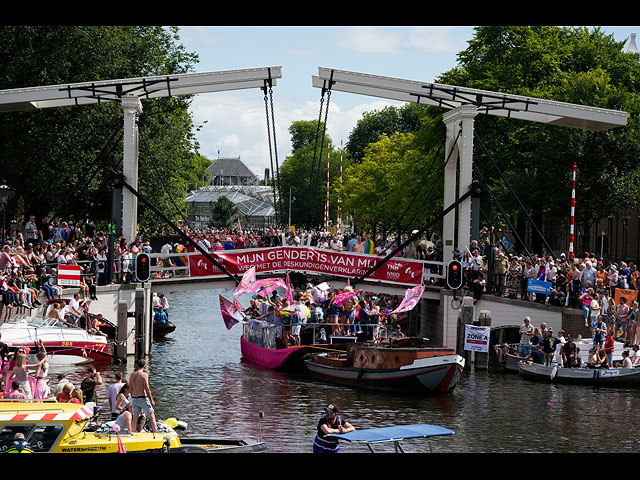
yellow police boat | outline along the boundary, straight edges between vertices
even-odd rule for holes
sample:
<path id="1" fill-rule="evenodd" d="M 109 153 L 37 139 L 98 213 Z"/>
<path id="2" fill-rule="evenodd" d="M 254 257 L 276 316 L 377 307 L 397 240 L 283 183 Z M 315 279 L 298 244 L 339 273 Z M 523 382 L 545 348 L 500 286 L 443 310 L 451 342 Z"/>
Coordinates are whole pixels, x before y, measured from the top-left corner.
<path id="1" fill-rule="evenodd" d="M 12 447 L 17 434 L 23 434 L 33 452 L 52 453 L 123 453 L 127 452 L 216 453 L 254 452 L 268 449 L 262 441 L 251 443 L 238 439 L 205 439 L 181 438 L 174 431 L 152 432 L 116 432 L 110 429 L 103 431 L 92 431 L 86 428 L 88 423 L 94 419 L 94 409 L 90 406 L 44 400 L 12 400 L 2 399 L 0 403 L 0 452 L 5 452 Z"/>

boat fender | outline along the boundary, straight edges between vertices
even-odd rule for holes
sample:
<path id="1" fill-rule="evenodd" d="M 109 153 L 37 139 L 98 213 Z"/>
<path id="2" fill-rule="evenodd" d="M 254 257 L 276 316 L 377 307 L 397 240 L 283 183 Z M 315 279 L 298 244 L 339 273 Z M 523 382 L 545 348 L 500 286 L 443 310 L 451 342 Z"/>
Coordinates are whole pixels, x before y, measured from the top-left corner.
<path id="1" fill-rule="evenodd" d="M 358 370 L 357 380 L 357 384 L 361 384 L 362 383 L 362 379 L 364 372 L 364 368 L 360 368 L 359 372 Z"/>
<path id="2" fill-rule="evenodd" d="M 556 376 L 558 371 L 558 367 L 556 366 L 555 365 L 552 369 L 550 376 L 551 380 L 554 380 Z"/>

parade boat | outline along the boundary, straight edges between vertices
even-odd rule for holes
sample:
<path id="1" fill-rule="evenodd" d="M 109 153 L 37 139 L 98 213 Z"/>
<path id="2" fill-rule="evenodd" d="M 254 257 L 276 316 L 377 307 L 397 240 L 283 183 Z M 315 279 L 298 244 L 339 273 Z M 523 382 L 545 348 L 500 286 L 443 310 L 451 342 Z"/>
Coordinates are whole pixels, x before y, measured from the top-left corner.
<path id="1" fill-rule="evenodd" d="M 181 438 L 175 431 L 143 432 L 130 433 L 125 431 L 118 432 L 111 429 L 104 431 L 91 431 L 86 428 L 88 423 L 94 420 L 95 414 L 92 406 L 69 403 L 61 403 L 39 400 L 0 400 L 0 451 L 6 451 L 11 447 L 16 433 L 22 433 L 33 452 L 40 453 L 118 453 L 133 452 L 204 453 L 253 452 L 266 450 L 267 446 L 261 441 L 252 442 L 236 439 Z"/>
<path id="2" fill-rule="evenodd" d="M 614 368 L 589 368 L 585 367 L 567 368 L 560 368 L 557 366 L 549 366 L 527 362 L 520 362 L 519 367 L 519 372 L 522 377 L 530 379 L 557 383 L 576 384 L 613 387 L 619 386 L 624 387 L 636 386 L 640 385 L 640 368 L 622 368 L 618 367 Z"/>
<path id="3" fill-rule="evenodd" d="M 425 346 L 425 339 L 411 337 L 394 339 L 387 343 L 359 343 L 347 344 L 345 352 L 330 352 L 314 353 L 304 360 L 307 371 L 312 377 L 332 383 L 365 389 L 405 393 L 420 393 L 445 394 L 453 391 L 461 375 L 464 365 L 464 358 L 458 355 L 451 349 Z"/>
<path id="4" fill-rule="evenodd" d="M 100 362 L 111 362 L 114 357 L 110 351 L 107 337 L 100 335 L 92 335 L 86 329 L 79 327 L 57 327 L 58 320 L 37 315 L 33 318 L 17 317 L 4 322 L 0 327 L 1 340 L 12 350 L 25 347 L 29 348 L 31 353 L 36 353 L 42 344 L 46 350 L 47 354 L 55 356 L 61 355 L 77 357 L 85 361 Z"/>
<path id="5" fill-rule="evenodd" d="M 305 355 L 315 351 L 327 351 L 338 352 L 344 350 L 344 344 L 314 343 L 315 333 L 311 333 L 308 337 L 304 332 L 314 328 L 308 324 L 302 334 L 302 345 L 296 346 L 286 346 L 279 348 L 276 339 L 277 327 L 262 321 L 250 319 L 242 322 L 243 333 L 240 339 L 242 357 L 251 362 L 266 368 L 284 371 L 305 372 L 305 367 L 303 362 Z"/>

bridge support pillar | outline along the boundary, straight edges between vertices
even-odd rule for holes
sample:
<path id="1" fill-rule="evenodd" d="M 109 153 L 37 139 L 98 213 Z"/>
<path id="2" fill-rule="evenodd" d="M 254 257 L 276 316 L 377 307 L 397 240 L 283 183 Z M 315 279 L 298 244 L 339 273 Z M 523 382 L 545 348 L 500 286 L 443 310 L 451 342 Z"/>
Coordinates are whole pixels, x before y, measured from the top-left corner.
<path id="1" fill-rule="evenodd" d="M 123 173 L 127 183 L 138 191 L 138 136 L 137 117 L 142 111 L 141 102 L 137 96 L 123 96 L 121 103 L 124 111 L 123 160 Z M 137 197 L 127 189 L 123 187 L 122 192 L 122 202 L 121 223 L 122 233 L 129 243 L 134 241 L 137 233 Z"/>
<path id="2" fill-rule="evenodd" d="M 464 105 L 444 114 L 443 121 L 446 126 L 446 142 L 445 159 L 448 159 L 444 173 L 444 207 L 450 206 L 455 200 L 468 191 L 472 183 L 474 122 L 478 109 L 472 105 Z M 443 246 L 443 261 L 447 264 L 452 258 L 452 253 L 455 248 L 462 250 L 468 247 L 473 235 L 478 233 L 471 231 L 471 218 L 472 202 L 471 198 L 467 198 L 457 208 L 457 236 L 456 232 L 456 212 L 452 211 L 443 218 L 442 240 Z"/>

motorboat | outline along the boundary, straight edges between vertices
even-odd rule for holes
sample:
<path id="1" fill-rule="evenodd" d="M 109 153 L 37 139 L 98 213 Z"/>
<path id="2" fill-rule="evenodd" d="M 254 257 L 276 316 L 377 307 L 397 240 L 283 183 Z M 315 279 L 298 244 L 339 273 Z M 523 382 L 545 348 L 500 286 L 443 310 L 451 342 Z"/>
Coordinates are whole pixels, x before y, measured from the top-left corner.
<path id="1" fill-rule="evenodd" d="M 42 315 L 36 315 L 32 318 L 21 316 L 5 321 L 0 327 L 1 340 L 12 350 L 22 347 L 28 347 L 31 353 L 37 353 L 42 344 L 49 355 L 55 357 L 60 355 L 78 357 L 86 361 L 99 362 L 111 362 L 114 357 L 109 348 L 108 338 L 102 335 L 93 335 L 83 327 L 57 326 L 58 320 L 51 318 L 47 318 Z"/>
<path id="2" fill-rule="evenodd" d="M 260 440 L 256 441 L 247 441 L 239 439 L 193 438 L 181 438 L 174 430 L 164 429 L 156 433 L 143 431 L 133 433 L 110 428 L 93 430 L 87 429 L 87 425 L 95 420 L 96 413 L 90 404 L 59 403 L 45 400 L 0 400 L 0 431 L 5 434 L 0 436 L 0 450 L 4 451 L 11 446 L 16 433 L 22 433 L 34 452 L 39 453 L 117 453 L 136 452 L 147 453 L 158 452 L 181 453 L 243 453 L 267 450 L 266 444 Z"/>
<path id="3" fill-rule="evenodd" d="M 623 368 L 619 367 L 611 368 L 591 368 L 587 367 L 561 368 L 557 366 L 549 366 L 527 362 L 520 362 L 519 367 L 519 372 L 521 376 L 531 379 L 559 383 L 568 383 L 599 386 L 635 386 L 640 385 L 640 368 L 635 367 L 629 368 Z"/>
<path id="4" fill-rule="evenodd" d="M 375 343 L 371 342 L 347 344 L 345 352 L 328 352 L 314 353 L 304 360 L 307 371 L 312 377 L 332 383 L 365 389 L 405 393 L 421 393 L 444 394 L 453 391 L 461 375 L 465 361 L 463 357 L 456 354 L 453 349 L 427 346 L 425 339 L 413 337 L 392 339 L 385 343 Z"/>

